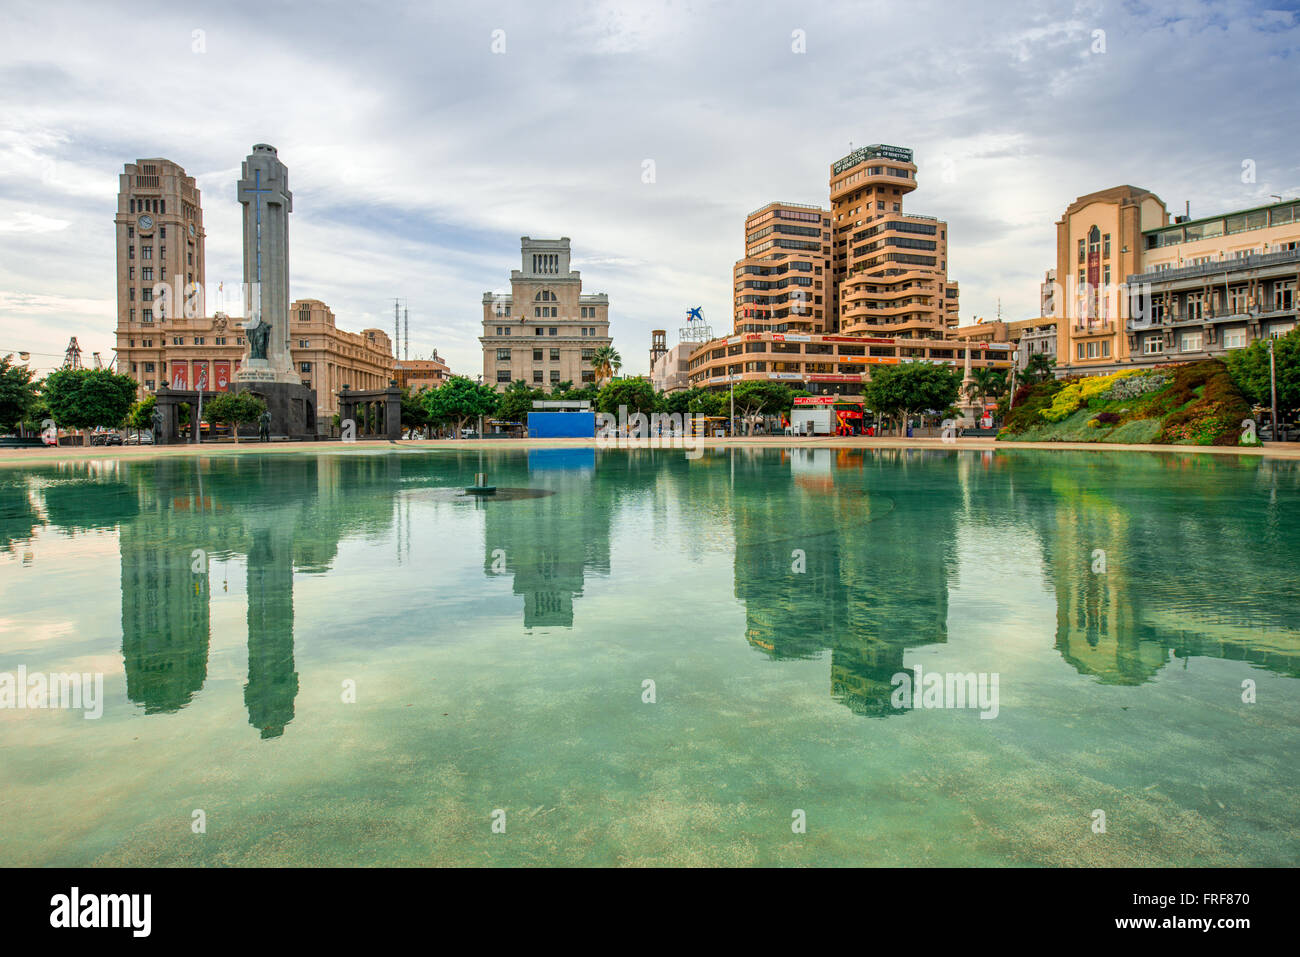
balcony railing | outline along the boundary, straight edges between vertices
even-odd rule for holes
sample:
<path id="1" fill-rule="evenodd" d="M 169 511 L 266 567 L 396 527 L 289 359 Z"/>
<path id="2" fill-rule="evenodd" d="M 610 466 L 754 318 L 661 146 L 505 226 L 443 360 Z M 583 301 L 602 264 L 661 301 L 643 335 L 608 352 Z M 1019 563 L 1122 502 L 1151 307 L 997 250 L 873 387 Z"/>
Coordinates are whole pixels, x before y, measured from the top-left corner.
<path id="1" fill-rule="evenodd" d="M 1129 286 L 1160 283 L 1193 278 L 1210 277 L 1256 268 L 1294 263 L 1300 264 L 1300 248 L 1265 254 L 1256 254 L 1174 269 L 1159 270 L 1129 275 L 1126 282 Z"/>

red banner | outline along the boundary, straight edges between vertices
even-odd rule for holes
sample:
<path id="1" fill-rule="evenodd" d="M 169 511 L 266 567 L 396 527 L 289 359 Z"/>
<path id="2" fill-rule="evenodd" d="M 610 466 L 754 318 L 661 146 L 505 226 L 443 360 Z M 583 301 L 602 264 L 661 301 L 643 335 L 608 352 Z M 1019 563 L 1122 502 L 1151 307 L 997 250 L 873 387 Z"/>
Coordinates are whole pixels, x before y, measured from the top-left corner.
<path id="1" fill-rule="evenodd" d="M 194 367 L 195 388 L 200 391 L 207 391 L 211 389 L 208 376 L 208 363 L 205 361 L 195 361 Z"/>
<path id="2" fill-rule="evenodd" d="M 171 364 L 171 388 L 175 390 L 188 390 L 188 363 L 184 362 L 173 361 Z"/>
<path id="3" fill-rule="evenodd" d="M 215 391 L 223 392 L 228 391 L 230 380 L 231 366 L 229 361 L 216 361 L 214 364 Z"/>

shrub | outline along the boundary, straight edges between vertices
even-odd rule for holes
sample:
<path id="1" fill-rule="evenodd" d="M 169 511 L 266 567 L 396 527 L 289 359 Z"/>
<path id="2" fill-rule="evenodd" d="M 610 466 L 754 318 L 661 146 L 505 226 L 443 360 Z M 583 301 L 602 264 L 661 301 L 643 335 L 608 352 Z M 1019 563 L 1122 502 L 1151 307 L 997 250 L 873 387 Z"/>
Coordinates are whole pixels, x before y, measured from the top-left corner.
<path id="1" fill-rule="evenodd" d="M 1101 424 L 1114 425 L 1119 423 L 1121 419 L 1120 415 L 1114 412 L 1105 411 L 1098 414 L 1093 420 Z"/>

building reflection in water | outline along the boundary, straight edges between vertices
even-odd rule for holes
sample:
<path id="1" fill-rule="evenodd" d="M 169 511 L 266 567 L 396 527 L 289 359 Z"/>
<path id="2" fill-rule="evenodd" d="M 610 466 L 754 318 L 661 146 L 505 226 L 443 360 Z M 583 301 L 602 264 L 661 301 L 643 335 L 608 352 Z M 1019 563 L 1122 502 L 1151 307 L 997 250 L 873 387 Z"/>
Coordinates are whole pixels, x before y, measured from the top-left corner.
<path id="1" fill-rule="evenodd" d="M 608 491 L 608 487 L 596 483 L 596 450 L 588 449 L 531 449 L 527 455 L 527 474 L 518 478 L 529 489 L 554 493 L 535 498 L 483 502 L 485 555 L 483 568 L 488 575 L 508 574 L 513 577 L 512 592 L 523 598 L 524 627 L 572 627 L 574 619 L 573 599 L 582 595 L 588 569 L 607 576 L 610 569 L 610 538 L 608 501 L 597 489 Z M 502 472 L 500 478 L 507 479 L 518 473 Z"/>
<path id="2" fill-rule="evenodd" d="M 1073 668 L 1104 683 L 1132 685 L 1149 681 L 1172 660 L 1200 657 L 1242 660 L 1280 674 L 1300 678 L 1300 612 L 1294 601 L 1295 573 L 1300 567 L 1300 539 L 1275 514 L 1277 488 L 1294 493 L 1300 482 L 1298 463 L 1242 457 L 1153 455 L 1132 457 L 1123 473 L 1109 475 L 1094 453 L 1057 453 L 1050 470 L 1015 467 L 1036 490 L 1023 500 L 1042 541 L 1046 568 L 1057 597 L 1056 649 Z"/>
<path id="3" fill-rule="evenodd" d="M 1300 542 L 1285 508 L 1300 488 L 1297 463 L 1221 456 L 1130 456 L 1115 464 L 1105 454 L 817 449 L 711 449 L 694 461 L 677 452 L 546 449 L 495 459 L 496 484 L 549 492 L 539 497 L 482 503 L 486 575 L 510 574 L 526 628 L 571 626 L 589 574 L 610 575 L 611 523 L 644 516 L 647 549 L 660 537 L 689 558 L 709 549 L 734 548 L 734 595 L 744 605 L 747 642 L 773 660 L 830 657 L 830 695 L 861 715 L 890 715 L 891 680 L 909 649 L 947 642 L 948 591 L 955 578 L 958 522 L 978 539 L 981 523 L 1032 531 L 1041 543 L 1045 576 L 1056 597 L 1055 650 L 1079 673 L 1109 684 L 1142 684 L 1176 659 L 1203 657 L 1243 660 L 1283 675 L 1300 676 L 1300 614 L 1293 599 Z M 403 455 L 279 455 L 70 463 L 34 472 L 0 472 L 0 545 L 12 553 L 45 524 L 72 534 L 117 529 L 120 548 L 122 649 L 128 698 L 149 714 L 176 712 L 193 700 L 207 682 L 211 631 L 209 567 L 246 555 L 248 672 L 244 695 L 249 723 L 267 738 L 281 735 L 292 721 L 299 684 L 294 651 L 294 577 L 329 572 L 344 538 L 392 536 L 399 492 L 424 487 L 441 494 L 476 469 L 471 455 Z M 1105 555 L 1105 572 L 1093 571 L 1098 551 Z"/>
<path id="4" fill-rule="evenodd" d="M 746 610 L 748 643 L 775 659 L 816 657 L 829 649 L 831 696 L 857 713 L 867 715 L 899 714 L 890 704 L 892 675 L 904 670 L 905 650 L 947 641 L 948 586 L 954 570 L 954 480 L 940 453 L 819 449 L 793 449 L 781 455 L 788 468 L 774 471 L 772 455 L 738 455 L 733 505 L 736 529 L 735 589 Z M 909 515 L 925 544 L 895 525 Z"/>
<path id="5" fill-rule="evenodd" d="M 122 648 L 128 698 L 149 714 L 173 712 L 185 707 L 206 684 L 211 633 L 209 572 L 213 562 L 246 556 L 248 675 L 243 694 L 249 722 L 265 739 L 280 736 L 292 720 L 299 682 L 294 662 L 294 574 L 323 574 L 331 568 L 340 541 L 346 536 L 391 527 L 401 467 L 394 457 L 299 456 L 250 456 L 205 460 L 159 458 L 92 469 L 82 462 L 61 471 L 67 480 L 48 484 L 41 492 L 51 524 L 73 531 L 117 526 L 120 547 Z"/>

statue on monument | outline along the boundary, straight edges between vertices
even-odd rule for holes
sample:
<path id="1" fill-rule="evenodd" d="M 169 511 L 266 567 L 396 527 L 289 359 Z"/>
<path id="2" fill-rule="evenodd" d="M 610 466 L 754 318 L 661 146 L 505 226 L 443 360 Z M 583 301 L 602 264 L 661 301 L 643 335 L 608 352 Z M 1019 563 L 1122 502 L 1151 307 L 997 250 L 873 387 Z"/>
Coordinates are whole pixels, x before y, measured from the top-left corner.
<path id="1" fill-rule="evenodd" d="M 249 359 L 266 359 L 271 329 L 270 325 L 258 316 L 253 323 L 245 325 L 245 330 L 249 343 Z"/>

